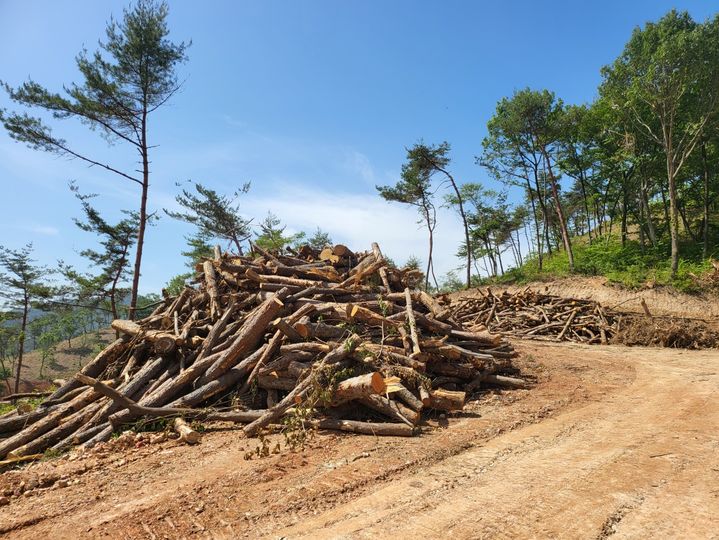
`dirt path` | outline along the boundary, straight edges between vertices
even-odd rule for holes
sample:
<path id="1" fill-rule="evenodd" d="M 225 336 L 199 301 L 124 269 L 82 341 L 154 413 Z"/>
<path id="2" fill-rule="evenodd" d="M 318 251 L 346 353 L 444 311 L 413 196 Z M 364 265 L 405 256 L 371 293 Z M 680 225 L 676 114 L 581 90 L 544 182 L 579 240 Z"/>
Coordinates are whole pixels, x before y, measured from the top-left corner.
<path id="1" fill-rule="evenodd" d="M 708 354 L 649 354 L 642 350 L 623 351 L 637 371 L 633 383 L 585 407 L 503 435 L 308 521 L 277 532 L 288 538 L 313 538 L 415 536 L 466 538 L 543 536 L 557 538 L 656 537 L 711 538 L 719 534 L 719 375 Z"/>
<path id="2" fill-rule="evenodd" d="M 535 389 L 487 394 L 454 420 L 433 419 L 434 428 L 420 438 L 400 439 L 319 435 L 304 452 L 283 451 L 262 459 L 244 460 L 258 441 L 241 439 L 236 431 L 209 433 L 199 446 L 185 447 L 170 442 L 134 450 L 52 461 L 0 476 L 0 489 L 39 474 L 67 474 L 70 486 L 37 491 L 29 497 L 12 498 L 9 506 L 0 507 L 0 532 L 9 538 L 338 538 L 413 537 L 438 538 L 557 537 L 572 538 L 719 537 L 719 368 L 717 352 L 546 344 L 520 342 L 522 372 L 538 380 Z"/>

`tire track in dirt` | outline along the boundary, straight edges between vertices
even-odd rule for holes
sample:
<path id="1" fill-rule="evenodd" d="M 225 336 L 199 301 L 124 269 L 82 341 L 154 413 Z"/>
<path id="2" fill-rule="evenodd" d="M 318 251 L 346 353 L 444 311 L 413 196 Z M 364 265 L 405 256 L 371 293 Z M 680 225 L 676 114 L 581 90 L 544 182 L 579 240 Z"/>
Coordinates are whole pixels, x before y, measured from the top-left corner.
<path id="1" fill-rule="evenodd" d="M 522 369 L 540 382 L 529 391 L 487 393 L 444 429 L 431 431 L 416 439 L 389 439 L 321 434 L 305 452 L 284 452 L 263 459 L 246 461 L 242 457 L 257 441 L 239 438 L 234 431 L 208 434 L 201 445 L 143 449 L 138 453 L 112 452 L 88 469 L 86 461 L 37 464 L 61 472 L 70 465 L 83 469 L 80 484 L 15 500 L 0 513 L 0 525 L 14 529 L 7 538 L 280 538 L 303 538 L 443 537 L 470 538 L 495 537 L 646 537 L 649 530 L 671 538 L 689 521 L 699 534 L 715 525 L 719 511 L 711 494 L 719 483 L 719 462 L 716 360 L 710 352 L 518 342 Z M 49 519 L 33 522 L 35 517 L 48 515 Z"/>
<path id="2" fill-rule="evenodd" d="M 502 435 L 481 446 L 444 461 L 301 524 L 269 534 L 290 538 L 376 538 L 396 535 L 465 538 L 563 537 L 568 538 L 600 538 L 610 532 L 617 537 L 648 537 L 655 530 L 671 537 L 711 537 L 719 528 L 719 498 L 710 489 L 711 482 L 701 480 L 708 469 L 719 468 L 719 457 L 716 451 L 719 422 L 719 375 L 710 367 L 717 362 L 714 354 L 639 349 L 624 352 L 636 366 L 637 377 L 630 385 L 599 402 Z M 683 505 L 683 514 L 671 510 L 682 497 L 692 500 Z M 714 473 L 715 490 L 719 474 Z"/>

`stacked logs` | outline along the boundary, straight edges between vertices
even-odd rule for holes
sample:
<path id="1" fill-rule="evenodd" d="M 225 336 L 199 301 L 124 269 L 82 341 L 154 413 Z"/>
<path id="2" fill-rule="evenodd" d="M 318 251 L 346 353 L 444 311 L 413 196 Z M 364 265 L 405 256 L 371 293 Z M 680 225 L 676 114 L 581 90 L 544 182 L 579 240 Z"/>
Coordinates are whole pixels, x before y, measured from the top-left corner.
<path id="1" fill-rule="evenodd" d="M 618 315 L 605 309 L 597 302 L 590 300 L 567 298 L 542 293 L 528 288 L 512 293 L 505 291 L 497 294 L 488 288 L 484 291 L 478 289 L 476 295 L 457 298 L 451 301 L 447 298 L 440 299 L 452 313 L 453 318 L 470 329 L 478 327 L 506 336 L 555 341 L 571 341 L 587 343 L 608 343 L 616 332 L 620 321 Z"/>
<path id="2" fill-rule="evenodd" d="M 500 373 L 512 373 L 511 359 L 515 354 L 507 340 L 482 330 L 466 331 L 431 295 L 413 288 L 420 276 L 416 271 L 389 267 L 376 243 L 371 251 L 357 254 L 342 245 L 320 251 L 305 247 L 288 256 L 253 247 L 254 258 L 220 253 L 198 266 L 197 287 L 186 287 L 177 297 L 167 297 L 150 315 L 139 321 L 115 320 L 112 325 L 119 337 L 34 411 L 23 414 L 17 412 L 0 418 L 0 458 L 14 458 L 79 444 L 89 445 L 109 439 L 113 433 L 148 417 L 175 417 L 174 428 L 189 438 L 187 420 L 243 422 L 245 435 L 253 436 L 268 425 L 299 418 L 303 426 L 380 435 L 414 435 L 423 410 L 461 410 L 469 394 L 483 385 L 523 386 L 523 381 Z"/>

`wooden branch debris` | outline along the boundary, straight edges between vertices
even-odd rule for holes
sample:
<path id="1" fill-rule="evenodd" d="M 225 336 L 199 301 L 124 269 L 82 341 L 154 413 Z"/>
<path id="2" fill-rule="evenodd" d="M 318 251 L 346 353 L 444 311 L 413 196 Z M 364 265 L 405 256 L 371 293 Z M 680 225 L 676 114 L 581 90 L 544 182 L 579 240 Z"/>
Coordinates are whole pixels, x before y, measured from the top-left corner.
<path id="1" fill-rule="evenodd" d="M 447 298 L 439 300 L 450 310 L 453 319 L 471 330 L 477 328 L 487 329 L 496 335 L 555 341 L 571 341 L 587 343 L 607 343 L 617 331 L 621 316 L 606 309 L 596 302 L 591 300 L 567 298 L 541 293 L 528 288 L 512 293 L 505 291 L 497 293 L 489 289 L 483 291 L 479 290 L 477 295 L 461 297 L 451 301 Z M 458 338 L 460 333 L 453 332 Z"/>
<path id="2" fill-rule="evenodd" d="M 246 436 L 253 436 L 301 408 L 312 412 L 298 420 L 307 427 L 376 435 L 407 436 L 415 435 L 424 411 L 432 408 L 444 411 L 460 410 L 473 390 L 484 384 L 510 388 L 526 386 L 523 380 L 511 377 L 513 349 L 506 340 L 483 329 L 465 328 L 452 317 L 454 312 L 427 293 L 414 289 L 415 272 L 388 266 L 377 244 L 369 253 L 356 253 L 340 245 L 320 251 L 305 246 L 293 254 L 273 253 L 254 245 L 252 258 L 214 251 L 213 257 L 197 265 L 196 288 L 187 287 L 176 297 L 167 299 L 151 315 L 140 321 L 113 320 L 112 326 L 122 336 L 50 396 L 37 410 L 0 418 L 0 460 L 36 454 L 77 444 L 91 445 L 109 439 L 113 432 L 143 417 L 167 417 L 183 441 L 193 445 L 201 439 L 191 420 L 243 423 Z M 219 411 L 232 402 L 235 410 Z"/>

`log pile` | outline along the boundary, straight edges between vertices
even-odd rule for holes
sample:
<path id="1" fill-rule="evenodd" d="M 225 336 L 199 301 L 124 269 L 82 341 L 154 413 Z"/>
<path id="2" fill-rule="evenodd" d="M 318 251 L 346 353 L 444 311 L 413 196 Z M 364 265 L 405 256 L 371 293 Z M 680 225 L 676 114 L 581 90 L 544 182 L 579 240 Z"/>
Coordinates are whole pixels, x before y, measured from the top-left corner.
<path id="1" fill-rule="evenodd" d="M 570 341 L 591 344 L 616 344 L 696 349 L 715 348 L 719 345 L 719 333 L 706 321 L 654 315 L 642 298 L 641 305 L 644 313 L 627 313 L 608 308 L 592 300 L 560 297 L 527 288 L 517 292 L 482 290 L 478 289 L 474 295 L 451 299 L 447 296 L 438 297 L 437 302 L 450 312 L 454 320 L 462 324 L 469 330 L 485 330 L 508 337 L 552 341 Z"/>
<path id="2" fill-rule="evenodd" d="M 414 288 L 419 277 L 417 271 L 389 267 L 376 243 L 371 251 L 355 254 L 343 245 L 319 251 L 304 247 L 290 256 L 253 248 L 254 257 L 235 256 L 215 250 L 215 257 L 197 266 L 196 287 L 186 287 L 177 297 L 167 297 L 149 316 L 137 321 L 115 320 L 112 325 L 119 337 L 35 410 L 24 414 L 16 412 L 0 417 L 0 458 L 16 458 L 80 444 L 91 445 L 144 418 L 167 417 L 183 439 L 191 443 L 200 440 L 187 420 L 243 422 L 246 436 L 253 436 L 269 425 L 299 418 L 303 426 L 380 435 L 406 436 L 415 434 L 423 411 L 430 409 L 445 411 L 462 409 L 469 394 L 483 385 L 523 387 L 523 380 L 511 377 L 514 351 L 505 339 L 482 330 L 467 331 L 432 296 Z"/>
<path id="3" fill-rule="evenodd" d="M 572 341 L 586 343 L 609 343 L 616 332 L 621 318 L 615 313 L 604 308 L 597 302 L 590 300 L 566 298 L 538 292 L 529 288 L 513 293 L 506 291 L 497 294 L 488 288 L 484 291 L 478 289 L 476 295 L 457 298 L 451 301 L 447 298 L 440 299 L 450 310 L 454 319 L 469 329 L 480 328 L 506 336 L 554 341 Z"/>

